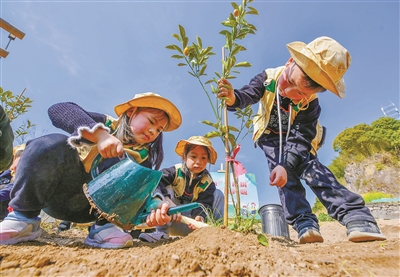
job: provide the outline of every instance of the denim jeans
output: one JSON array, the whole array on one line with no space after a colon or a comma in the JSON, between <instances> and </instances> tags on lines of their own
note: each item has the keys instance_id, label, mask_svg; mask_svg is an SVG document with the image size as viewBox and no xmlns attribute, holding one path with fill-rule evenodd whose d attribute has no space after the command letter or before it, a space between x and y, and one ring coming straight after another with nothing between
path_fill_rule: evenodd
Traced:
<instances>
[{"instance_id":1,"label":"denim jeans","mask_svg":"<svg viewBox=\"0 0 400 277\"><path fill-rule=\"evenodd\" d=\"M11 199L9 206L28 217L34 217L39 215L41 209L54 218L80 223L90 222L96 219L95 215L91 212L91 207L83 191L82 187L84 183L88 183L92 178L90 174L85 171L83 165L80 160L77 150L72 148L67 142L67 136L60 134L50 134L32 140L28 142L19 162L13 188L11 192Z\"/></svg>"},{"instance_id":2,"label":"denim jeans","mask_svg":"<svg viewBox=\"0 0 400 277\"><path fill-rule=\"evenodd\" d=\"M285 212L286 221L298 232L305 227L313 227L319 230L318 219L313 213L310 205L306 198L306 192L300 180L304 180L327 210L329 215L344 225L350 222L360 220L365 221L376 222L370 211L365 205L363 198L359 195L349 190L338 182L336 178L328 168L321 164L317 158L310 154L304 163L300 164L291 172L287 172L288 180L285 186L278 189L280 200ZM267 158L270 171L278 165L279 150L279 146L264 140L258 143L259 147L263 150Z\"/></svg>"}]
</instances>

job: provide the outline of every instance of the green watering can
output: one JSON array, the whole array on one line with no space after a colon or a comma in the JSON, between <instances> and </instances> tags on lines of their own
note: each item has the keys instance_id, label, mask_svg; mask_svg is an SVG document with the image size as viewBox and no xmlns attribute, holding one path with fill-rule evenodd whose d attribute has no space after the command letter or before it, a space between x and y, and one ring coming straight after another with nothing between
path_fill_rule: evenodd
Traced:
<instances>
[{"instance_id":1,"label":"green watering can","mask_svg":"<svg viewBox=\"0 0 400 277\"><path fill-rule=\"evenodd\" d=\"M82 185L84 192L92 207L98 211L102 217L122 228L126 230L131 230L137 225L143 222L149 213L144 213L147 207L151 204L152 196L162 176L162 172L154 170L144 167L139 164L130 156L126 154L124 159L109 168L100 174L97 174L96 169L102 158L99 154L92 163L91 172L93 179L87 184ZM191 210L200 206L197 202L187 204L170 208L168 214L174 214Z\"/></svg>"}]
</instances>

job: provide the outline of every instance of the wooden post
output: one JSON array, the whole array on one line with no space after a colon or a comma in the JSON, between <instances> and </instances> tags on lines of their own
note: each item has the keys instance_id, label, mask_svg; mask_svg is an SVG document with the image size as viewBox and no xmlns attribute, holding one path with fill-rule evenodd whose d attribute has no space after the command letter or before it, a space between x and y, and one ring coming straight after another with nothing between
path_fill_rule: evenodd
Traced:
<instances>
[{"instance_id":1,"label":"wooden post","mask_svg":"<svg viewBox=\"0 0 400 277\"><path fill-rule=\"evenodd\" d=\"M229 161L226 161L225 168L225 177L224 198L224 226L228 227L228 212L229 206L228 206L230 179L229 173L230 173ZM224 125L226 129L225 136L225 157L228 158L230 157L229 143L228 122L228 116L226 103L224 103ZM224 47L222 47L222 59L224 62L225 58L225 54Z\"/></svg>"}]
</instances>

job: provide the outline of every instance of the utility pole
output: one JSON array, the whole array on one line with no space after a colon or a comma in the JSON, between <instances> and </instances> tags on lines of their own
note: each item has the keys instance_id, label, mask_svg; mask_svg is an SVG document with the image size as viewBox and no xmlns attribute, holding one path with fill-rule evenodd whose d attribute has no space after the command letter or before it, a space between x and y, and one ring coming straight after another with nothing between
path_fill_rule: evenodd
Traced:
<instances>
[{"instance_id":1,"label":"utility pole","mask_svg":"<svg viewBox=\"0 0 400 277\"><path fill-rule=\"evenodd\" d=\"M0 47L0 58L5 58L7 57L9 53L7 50L8 46L10 45L11 41L15 40L15 38L19 38L21 40L24 38L25 34L25 33L20 30L12 25L6 21L4 19L0 18L0 27L8 32L9 32L9 37L8 35L9 40L5 48L6 49L4 49Z\"/></svg>"}]
</instances>

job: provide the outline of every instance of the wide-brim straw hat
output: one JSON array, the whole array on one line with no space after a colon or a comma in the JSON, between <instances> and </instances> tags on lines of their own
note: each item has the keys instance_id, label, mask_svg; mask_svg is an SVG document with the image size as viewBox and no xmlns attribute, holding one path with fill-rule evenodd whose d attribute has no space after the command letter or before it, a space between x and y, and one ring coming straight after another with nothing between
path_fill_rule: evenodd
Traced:
<instances>
[{"instance_id":1,"label":"wide-brim straw hat","mask_svg":"<svg viewBox=\"0 0 400 277\"><path fill-rule=\"evenodd\" d=\"M306 45L305 43L296 41L288 44L286 44L291 56L294 60L312 80L337 95L341 98L345 98L345 84L343 76L349 67L351 62L351 57L348 51L334 39L324 36L316 39Z\"/></svg>"},{"instance_id":2,"label":"wide-brim straw hat","mask_svg":"<svg viewBox=\"0 0 400 277\"><path fill-rule=\"evenodd\" d=\"M163 131L171 131L176 129L180 126L182 122L182 118L180 112L176 106L169 100L159 95L152 92L148 92L140 94L136 94L134 98L124 103L115 106L114 110L118 117L129 109L135 107L143 107L156 108L166 112L168 114L170 121L168 127Z\"/></svg>"},{"instance_id":3,"label":"wide-brim straw hat","mask_svg":"<svg viewBox=\"0 0 400 277\"><path fill-rule=\"evenodd\" d=\"M182 158L187 144L193 144L207 147L210 151L210 160L209 162L214 165L216 161L218 156L217 153L213 147L211 142L209 139L202 136L193 136L186 140L180 140L177 144L175 151Z\"/></svg>"}]
</instances>

